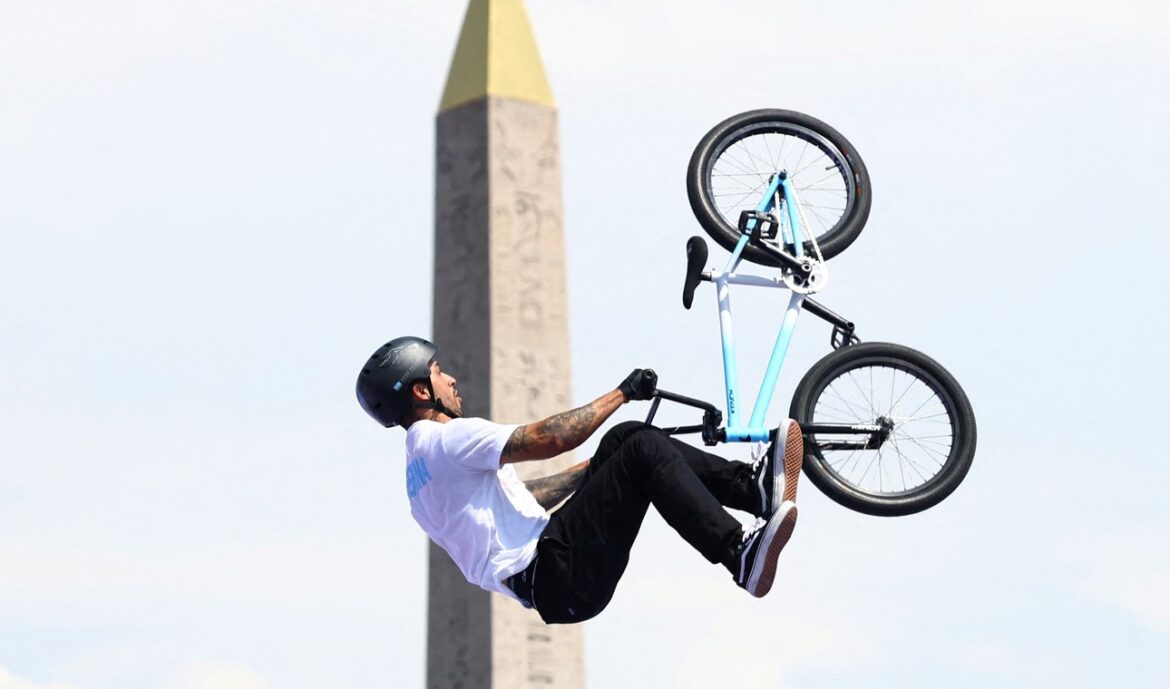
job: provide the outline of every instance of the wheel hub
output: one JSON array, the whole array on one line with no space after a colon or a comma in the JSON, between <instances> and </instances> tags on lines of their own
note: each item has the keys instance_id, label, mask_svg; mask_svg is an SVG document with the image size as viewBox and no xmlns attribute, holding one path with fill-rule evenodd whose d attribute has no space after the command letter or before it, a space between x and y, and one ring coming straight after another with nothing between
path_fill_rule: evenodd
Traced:
<instances>
[{"instance_id":1,"label":"wheel hub","mask_svg":"<svg viewBox=\"0 0 1170 689\"><path fill-rule=\"evenodd\" d=\"M891 435L895 427L895 423L891 417L884 415L876 419L875 423L879 426L879 430L872 435L869 443L866 449L880 449Z\"/></svg>"}]
</instances>

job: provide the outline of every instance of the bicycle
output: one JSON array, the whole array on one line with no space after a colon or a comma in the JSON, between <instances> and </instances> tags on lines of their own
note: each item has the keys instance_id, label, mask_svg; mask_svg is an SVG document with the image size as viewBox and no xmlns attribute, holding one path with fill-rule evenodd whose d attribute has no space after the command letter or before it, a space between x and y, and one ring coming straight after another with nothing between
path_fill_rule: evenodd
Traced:
<instances>
[{"instance_id":1,"label":"bicycle","mask_svg":"<svg viewBox=\"0 0 1170 689\"><path fill-rule=\"evenodd\" d=\"M806 454L803 471L824 494L843 506L871 515L898 516L924 511L949 496L965 478L973 459L977 434L974 414L967 396L952 375L932 358L908 347L884 342L860 342L853 323L810 298L828 285L827 260L843 251L858 237L868 218L871 203L869 173L855 148L839 132L813 117L792 111L768 109L740 113L716 125L698 144L687 167L687 197L701 227L731 255L722 271L704 270L708 256L707 242L695 235L687 241L687 267L682 298L684 307L690 310L698 284L705 281L716 285L726 391L727 424L714 404L657 389L646 422L651 424L663 398L704 410L701 424L663 429L670 434L699 433L707 446L723 442L753 442L759 453L774 434L764 423L798 317L804 310L832 324L831 352L813 365L797 385L788 413L804 430ZM760 389L746 424L741 415L730 298L732 284L787 290L791 294ZM780 271L771 277L737 273L743 260Z\"/></svg>"}]
</instances>

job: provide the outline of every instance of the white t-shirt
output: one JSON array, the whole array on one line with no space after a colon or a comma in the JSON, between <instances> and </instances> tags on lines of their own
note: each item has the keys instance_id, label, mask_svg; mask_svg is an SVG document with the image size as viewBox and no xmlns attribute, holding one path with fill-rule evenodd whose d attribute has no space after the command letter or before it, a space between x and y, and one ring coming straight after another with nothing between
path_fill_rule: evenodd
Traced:
<instances>
[{"instance_id":1,"label":"white t-shirt","mask_svg":"<svg viewBox=\"0 0 1170 689\"><path fill-rule=\"evenodd\" d=\"M449 554L468 581L485 589L516 597L502 582L508 577L526 568L535 557L537 540L548 522L548 515L519 479L511 465L501 467L500 459L503 448L516 426L496 424L480 418L460 418L444 423L422 420L411 424L406 437L407 490L413 517L433 540Z\"/></svg>"}]
</instances>

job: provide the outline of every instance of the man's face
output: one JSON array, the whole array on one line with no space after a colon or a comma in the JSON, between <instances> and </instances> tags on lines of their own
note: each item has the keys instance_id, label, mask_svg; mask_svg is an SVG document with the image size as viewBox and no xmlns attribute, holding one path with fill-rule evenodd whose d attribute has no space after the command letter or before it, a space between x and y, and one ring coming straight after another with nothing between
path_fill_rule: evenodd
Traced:
<instances>
[{"instance_id":1,"label":"man's face","mask_svg":"<svg viewBox=\"0 0 1170 689\"><path fill-rule=\"evenodd\" d=\"M437 361L432 361L430 365L431 371L430 379L432 387L437 399L448 409L461 416L463 412L462 407L462 399L458 394L456 386L456 379L451 375L442 371L440 365Z\"/></svg>"}]
</instances>

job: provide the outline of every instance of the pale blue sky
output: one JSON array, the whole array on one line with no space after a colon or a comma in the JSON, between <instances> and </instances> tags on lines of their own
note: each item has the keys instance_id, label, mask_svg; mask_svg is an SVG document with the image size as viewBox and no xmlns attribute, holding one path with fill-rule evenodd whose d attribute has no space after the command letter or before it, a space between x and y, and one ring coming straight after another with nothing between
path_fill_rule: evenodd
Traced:
<instances>
[{"instance_id":1,"label":"pale blue sky","mask_svg":"<svg viewBox=\"0 0 1170 689\"><path fill-rule=\"evenodd\" d=\"M709 292L688 313L679 304L685 238L700 231L687 206L682 177L693 145L714 122L743 109L771 106L802 110L834 124L861 150L874 180L875 208L860 240L832 263L834 281L821 300L857 322L863 339L896 341L933 354L965 384L980 422L980 447L967 482L937 509L893 521L853 514L805 487L800 526L782 565L783 586L762 602L747 597L653 516L610 610L585 628L590 687L754 686L769 689L1159 686L1170 673L1170 516L1164 492L1170 476L1160 442L1167 386L1164 266L1170 252L1160 212L1170 156L1170 9L1156 0L933 3L530 0L529 9L561 112L575 401L583 402L613 386L634 366L656 367L664 387L718 400L721 385L715 315ZM352 377L373 346L396 334L430 331L433 119L465 3L383 0L3 3L0 56L0 689L298 689L424 686L425 540L407 514L399 431L380 431L353 402ZM781 307L766 294L737 300L741 339L744 378L758 375ZM799 332L772 413L781 414L799 374L827 350L828 328L809 318Z\"/></svg>"}]
</instances>

